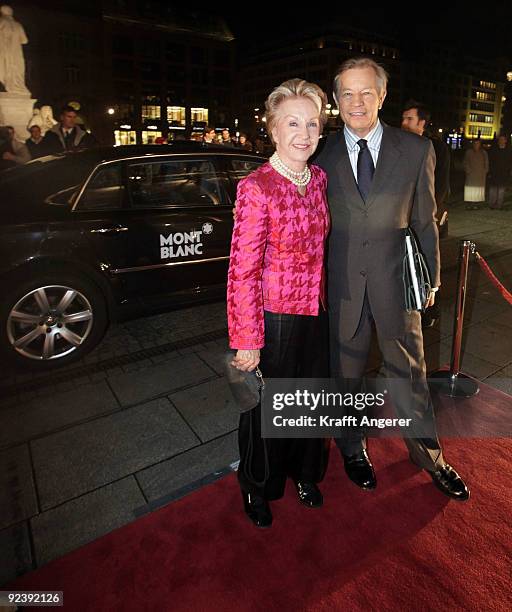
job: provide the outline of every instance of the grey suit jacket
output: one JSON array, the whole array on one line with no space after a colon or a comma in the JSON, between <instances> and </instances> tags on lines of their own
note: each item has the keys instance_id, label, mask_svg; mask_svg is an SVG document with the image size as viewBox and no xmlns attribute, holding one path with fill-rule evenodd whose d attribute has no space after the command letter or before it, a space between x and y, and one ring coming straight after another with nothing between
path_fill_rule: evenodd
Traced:
<instances>
[{"instance_id":1,"label":"grey suit jacket","mask_svg":"<svg viewBox=\"0 0 512 612\"><path fill-rule=\"evenodd\" d=\"M433 286L440 285L440 262L434 186L435 152L429 140L384 124L383 137L370 193L366 204L360 196L350 163L343 131L328 136L322 149L314 161L328 173L328 197L332 226L328 247L328 301L331 320L331 333L340 340L352 338L358 328L366 291L379 335L384 338L397 338L421 324L418 312L408 313L405 308L402 268L404 253L404 228L411 226L415 232L428 265Z\"/></svg>"}]
</instances>

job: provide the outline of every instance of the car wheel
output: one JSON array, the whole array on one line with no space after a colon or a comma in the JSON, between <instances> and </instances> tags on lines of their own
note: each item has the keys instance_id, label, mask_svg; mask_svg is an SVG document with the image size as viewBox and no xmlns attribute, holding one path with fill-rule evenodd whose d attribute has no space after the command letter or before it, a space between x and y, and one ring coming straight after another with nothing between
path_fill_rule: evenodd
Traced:
<instances>
[{"instance_id":1,"label":"car wheel","mask_svg":"<svg viewBox=\"0 0 512 612\"><path fill-rule=\"evenodd\" d=\"M47 370L66 365L81 358L99 343L105 332L108 322L105 300L100 290L88 279L65 272L53 275L48 275L20 283L3 301L1 312L1 350L6 356L10 364L35 369Z\"/></svg>"}]
</instances>

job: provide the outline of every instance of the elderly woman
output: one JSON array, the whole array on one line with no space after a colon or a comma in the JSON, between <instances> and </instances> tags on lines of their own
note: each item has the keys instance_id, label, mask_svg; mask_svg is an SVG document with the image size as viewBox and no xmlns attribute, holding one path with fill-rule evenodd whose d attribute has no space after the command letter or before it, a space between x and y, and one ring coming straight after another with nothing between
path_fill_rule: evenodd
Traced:
<instances>
[{"instance_id":1,"label":"elderly woman","mask_svg":"<svg viewBox=\"0 0 512 612\"><path fill-rule=\"evenodd\" d=\"M264 377L288 378L299 377L325 377L327 373L326 321L323 306L324 264L324 247L329 225L326 197L326 176L323 170L307 162L316 149L325 121L326 95L317 85L293 78L273 90L266 102L266 127L276 149L270 160L239 183L237 209L231 249L227 297L230 348L238 350L231 365L243 371L251 371L259 365ZM327 442L323 439L261 439L260 407L241 414L239 430L240 467L238 473L246 513L257 527L269 527L273 521L269 501L283 497L287 476L293 479L300 502L309 507L320 507L324 501L317 485L322 479L327 465Z\"/></svg>"}]
</instances>

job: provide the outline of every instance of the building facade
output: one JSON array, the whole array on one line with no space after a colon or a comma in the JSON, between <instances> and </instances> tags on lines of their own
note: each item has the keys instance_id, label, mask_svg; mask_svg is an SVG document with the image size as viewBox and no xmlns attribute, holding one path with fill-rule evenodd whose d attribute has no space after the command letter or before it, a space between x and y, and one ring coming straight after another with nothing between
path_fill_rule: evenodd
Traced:
<instances>
[{"instance_id":1,"label":"building facade","mask_svg":"<svg viewBox=\"0 0 512 612\"><path fill-rule=\"evenodd\" d=\"M240 62L240 89L242 93L240 100L240 114L242 123L250 125L253 130L261 126L265 100L273 88L288 79L297 77L316 83L325 91L329 99L328 115L329 119L327 130L339 126L338 113L332 93L333 78L342 62L351 57L359 55L366 55L373 58L385 67L390 76L390 85L382 116L384 120L394 119L399 111L401 96L401 75L400 54L396 41L367 33L362 31L336 27L325 33L320 33L287 41L280 40L279 47L269 41L267 48L261 46Z\"/></svg>"},{"instance_id":2,"label":"building facade","mask_svg":"<svg viewBox=\"0 0 512 612\"><path fill-rule=\"evenodd\" d=\"M159 137L174 138L181 134L200 130L209 123L219 127L230 126L234 121L235 53L234 38L222 19L183 9L179 10L159 2L128 0L91 0L87 5L74 7L65 1L51 0L40 3L20 1L15 8L15 18L24 25L29 41L25 48L27 84L39 106L51 105L57 118L61 107L70 103L77 109L80 121L104 144L152 143Z\"/></svg>"},{"instance_id":3,"label":"building facade","mask_svg":"<svg viewBox=\"0 0 512 612\"><path fill-rule=\"evenodd\" d=\"M198 13L177 10L159 2L136 2L114 0L103 3L103 27L104 63L108 78L108 102L115 144L152 143L158 138L172 139L201 130L210 123L219 128L231 126L234 118L235 45L233 36L222 19Z\"/></svg>"},{"instance_id":4,"label":"building facade","mask_svg":"<svg viewBox=\"0 0 512 612\"><path fill-rule=\"evenodd\" d=\"M502 130L503 95L505 75L505 65L502 60L488 60L484 58L475 58L465 55L460 55L450 49L434 45L425 45L421 47L415 47L403 62L403 84L404 100L411 98L421 101L432 110L432 128L457 148L461 146L464 139L474 139L493 140Z\"/></svg>"},{"instance_id":5,"label":"building facade","mask_svg":"<svg viewBox=\"0 0 512 612\"><path fill-rule=\"evenodd\" d=\"M404 48L394 38L334 24L311 29L307 35L280 36L278 41L259 38L253 48L239 47L224 20L203 11L174 6L154 0L91 0L87 4L73 6L63 0L45 0L44 4L29 0L18 0L14 15L25 27L29 40L25 48L27 84L39 106L51 105L57 118L60 107L71 103L77 110L81 121L105 144L149 143L164 139L187 137L209 125L253 132L264 131L264 102L271 90L286 79L299 77L319 84L329 97L329 130L339 126L339 118L332 92L332 80L340 64L348 58L361 55L371 57L384 66L390 75L388 95L380 116L390 125L399 125L403 103L410 97L419 100L431 107L433 129L458 147L464 139L492 139L504 129L512 133L512 111L503 108L506 97L512 98L512 80L506 81L507 62L468 57L434 44Z\"/></svg>"}]
</instances>

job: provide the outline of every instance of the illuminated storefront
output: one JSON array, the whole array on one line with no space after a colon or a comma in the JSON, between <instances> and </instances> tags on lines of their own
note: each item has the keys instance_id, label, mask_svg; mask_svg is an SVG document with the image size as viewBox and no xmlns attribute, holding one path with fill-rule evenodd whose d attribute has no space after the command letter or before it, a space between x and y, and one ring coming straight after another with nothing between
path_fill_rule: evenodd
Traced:
<instances>
[{"instance_id":1,"label":"illuminated storefront","mask_svg":"<svg viewBox=\"0 0 512 612\"><path fill-rule=\"evenodd\" d=\"M119 127L121 128L114 131L114 142L115 146L126 145L131 145L136 144L136 132L130 128L132 127L128 125L123 126L123 125Z\"/></svg>"}]
</instances>

